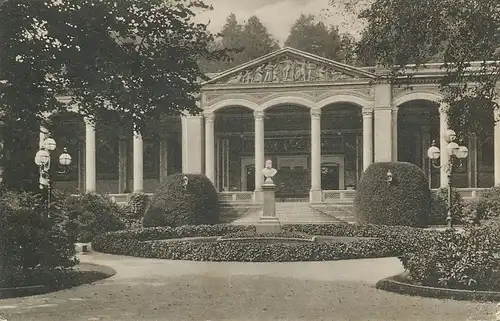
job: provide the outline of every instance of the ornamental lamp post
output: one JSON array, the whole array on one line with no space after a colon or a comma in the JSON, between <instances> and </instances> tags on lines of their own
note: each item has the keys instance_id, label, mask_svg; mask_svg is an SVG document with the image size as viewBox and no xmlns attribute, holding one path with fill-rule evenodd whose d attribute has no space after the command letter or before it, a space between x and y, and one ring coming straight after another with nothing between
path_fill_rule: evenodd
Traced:
<instances>
[{"instance_id":1,"label":"ornamental lamp post","mask_svg":"<svg viewBox=\"0 0 500 321\"><path fill-rule=\"evenodd\" d=\"M39 180L39 186L42 191L46 189L47 195L47 217L50 217L50 212L51 186L50 177L51 157L50 153L56 149L56 143L54 139L49 137L43 141L41 149L36 153L34 161L35 161L35 164L39 166L40 175ZM72 159L68 153L66 148L64 148L62 153L59 158L59 162L63 169L63 170L57 173L61 174L66 174L69 170L69 165L71 165Z\"/></svg>"},{"instance_id":2,"label":"ornamental lamp post","mask_svg":"<svg viewBox=\"0 0 500 321\"><path fill-rule=\"evenodd\" d=\"M452 214L452 200L452 177L454 169L455 159L461 162L464 159L468 156L468 149L464 146L460 146L455 142L456 138L456 133L450 129L445 132L445 141L448 143L444 151L449 155L448 164L444 165L444 170L446 171L448 178L448 202L447 221L447 225L449 229L453 229ZM428 157L431 161L432 166L436 168L440 168L443 167L435 163L440 157L442 151L436 146L436 142L434 140L431 146L427 152Z\"/></svg>"}]
</instances>

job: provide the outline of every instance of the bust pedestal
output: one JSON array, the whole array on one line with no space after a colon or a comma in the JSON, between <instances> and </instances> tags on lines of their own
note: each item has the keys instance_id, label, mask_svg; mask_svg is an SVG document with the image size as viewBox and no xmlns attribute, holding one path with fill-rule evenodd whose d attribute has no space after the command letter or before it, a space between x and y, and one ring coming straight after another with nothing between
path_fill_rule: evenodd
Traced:
<instances>
[{"instance_id":1,"label":"bust pedestal","mask_svg":"<svg viewBox=\"0 0 500 321\"><path fill-rule=\"evenodd\" d=\"M267 178L265 182L262 186L263 194L263 200L262 213L259 224L256 225L256 229L257 233L277 233L281 231L279 221L276 215L275 198L276 186L271 178Z\"/></svg>"}]
</instances>

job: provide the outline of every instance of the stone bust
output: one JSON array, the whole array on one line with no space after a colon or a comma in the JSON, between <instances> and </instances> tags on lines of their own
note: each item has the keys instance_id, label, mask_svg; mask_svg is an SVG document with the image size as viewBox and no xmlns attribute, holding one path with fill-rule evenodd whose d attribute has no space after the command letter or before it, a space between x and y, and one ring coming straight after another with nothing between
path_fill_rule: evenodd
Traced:
<instances>
[{"instance_id":1,"label":"stone bust","mask_svg":"<svg viewBox=\"0 0 500 321\"><path fill-rule=\"evenodd\" d=\"M272 162L271 160L267 160L265 164L265 168L262 171L262 173L266 179L265 182L266 183L273 183L272 177L273 177L276 175L277 171L276 169L272 167Z\"/></svg>"}]
</instances>

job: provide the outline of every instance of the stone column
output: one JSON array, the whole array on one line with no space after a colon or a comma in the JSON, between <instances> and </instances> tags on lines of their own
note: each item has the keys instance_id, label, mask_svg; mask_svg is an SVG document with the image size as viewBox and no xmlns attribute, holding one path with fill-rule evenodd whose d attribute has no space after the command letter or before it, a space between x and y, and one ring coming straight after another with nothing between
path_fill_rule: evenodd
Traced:
<instances>
[{"instance_id":1,"label":"stone column","mask_svg":"<svg viewBox=\"0 0 500 321\"><path fill-rule=\"evenodd\" d=\"M363 171L367 169L369 165L371 165L373 161L373 109L367 109L363 111Z\"/></svg>"},{"instance_id":2,"label":"stone column","mask_svg":"<svg viewBox=\"0 0 500 321\"><path fill-rule=\"evenodd\" d=\"M119 194L126 193L128 190L128 144L127 137L123 136L119 138L119 151L118 149L119 157L119 180L118 184L119 184Z\"/></svg>"},{"instance_id":3,"label":"stone column","mask_svg":"<svg viewBox=\"0 0 500 321\"><path fill-rule=\"evenodd\" d=\"M95 124L88 120L85 120L86 131L85 142L85 188L87 193L96 192L96 141Z\"/></svg>"},{"instance_id":4,"label":"stone column","mask_svg":"<svg viewBox=\"0 0 500 321\"><path fill-rule=\"evenodd\" d=\"M254 202L262 202L262 190L263 176L260 171L264 168L264 160L265 156L264 145L264 112L260 111L254 111L255 133L255 185Z\"/></svg>"},{"instance_id":5,"label":"stone column","mask_svg":"<svg viewBox=\"0 0 500 321\"><path fill-rule=\"evenodd\" d=\"M374 89L374 132L374 148L375 154L374 156L375 162L389 162L393 161L393 123L392 100L392 89L391 84L385 83L381 83L379 84L375 84Z\"/></svg>"},{"instance_id":6,"label":"stone column","mask_svg":"<svg viewBox=\"0 0 500 321\"><path fill-rule=\"evenodd\" d=\"M441 150L440 157L440 167L441 165L440 174L440 187L448 187L448 176L447 169L449 161L449 155L446 148L448 144L445 139L446 133L448 129L448 122L447 124L448 117L446 112L447 106L442 104L439 111L440 113L440 152Z\"/></svg>"},{"instance_id":7,"label":"stone column","mask_svg":"<svg viewBox=\"0 0 500 321\"><path fill-rule=\"evenodd\" d=\"M374 147L375 153L374 157L376 162L391 162L393 159L393 140L392 135L393 131L392 124L392 109L389 107L383 107L374 109Z\"/></svg>"},{"instance_id":8,"label":"stone column","mask_svg":"<svg viewBox=\"0 0 500 321\"><path fill-rule=\"evenodd\" d=\"M214 124L214 120L215 116L214 113L204 113L205 119L205 173L212 183L215 184L215 157L214 152L215 146L215 142L214 135L215 137Z\"/></svg>"},{"instance_id":9,"label":"stone column","mask_svg":"<svg viewBox=\"0 0 500 321\"><path fill-rule=\"evenodd\" d=\"M160 134L159 151L160 156L159 163L159 177L160 183L163 183L168 175L168 135L166 134L162 134L161 136Z\"/></svg>"},{"instance_id":10,"label":"stone column","mask_svg":"<svg viewBox=\"0 0 500 321\"><path fill-rule=\"evenodd\" d=\"M497 120L494 127L494 185L496 186L500 185L500 112L499 110L495 110L494 114L495 120Z\"/></svg>"},{"instance_id":11,"label":"stone column","mask_svg":"<svg viewBox=\"0 0 500 321\"><path fill-rule=\"evenodd\" d=\"M392 110L392 159L393 163L398 161L398 110L395 106Z\"/></svg>"},{"instance_id":12,"label":"stone column","mask_svg":"<svg viewBox=\"0 0 500 321\"><path fill-rule=\"evenodd\" d=\"M310 202L313 203L318 203L322 202L321 177L321 109L312 109L311 112L311 179Z\"/></svg>"},{"instance_id":13,"label":"stone column","mask_svg":"<svg viewBox=\"0 0 500 321\"><path fill-rule=\"evenodd\" d=\"M143 187L143 142L142 135L138 132L134 130L133 145L133 193L142 193L144 188Z\"/></svg>"},{"instance_id":14,"label":"stone column","mask_svg":"<svg viewBox=\"0 0 500 321\"><path fill-rule=\"evenodd\" d=\"M466 161L467 161L468 165L468 180L469 186L467 187L473 188L477 188L478 179L477 152L477 139L478 141L476 134L472 133L469 138L468 143L469 154Z\"/></svg>"},{"instance_id":15,"label":"stone column","mask_svg":"<svg viewBox=\"0 0 500 321\"><path fill-rule=\"evenodd\" d=\"M203 138L203 116L194 116L188 115L182 117L182 171L186 174L202 174L204 171L204 156L203 148L204 150Z\"/></svg>"}]
</instances>

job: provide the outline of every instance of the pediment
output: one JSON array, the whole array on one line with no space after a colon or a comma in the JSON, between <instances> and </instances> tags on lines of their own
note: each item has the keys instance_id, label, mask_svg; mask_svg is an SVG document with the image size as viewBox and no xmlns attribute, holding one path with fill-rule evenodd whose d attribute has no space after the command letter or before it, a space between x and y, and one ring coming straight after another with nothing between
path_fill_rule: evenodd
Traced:
<instances>
[{"instance_id":1,"label":"pediment","mask_svg":"<svg viewBox=\"0 0 500 321\"><path fill-rule=\"evenodd\" d=\"M208 81L206 81L203 85L215 84L240 85L289 84L294 83L310 83L333 82L345 80L362 79L371 79L376 78L375 74L368 71L344 64L292 48L286 47L262 57L220 73Z\"/></svg>"}]
</instances>

